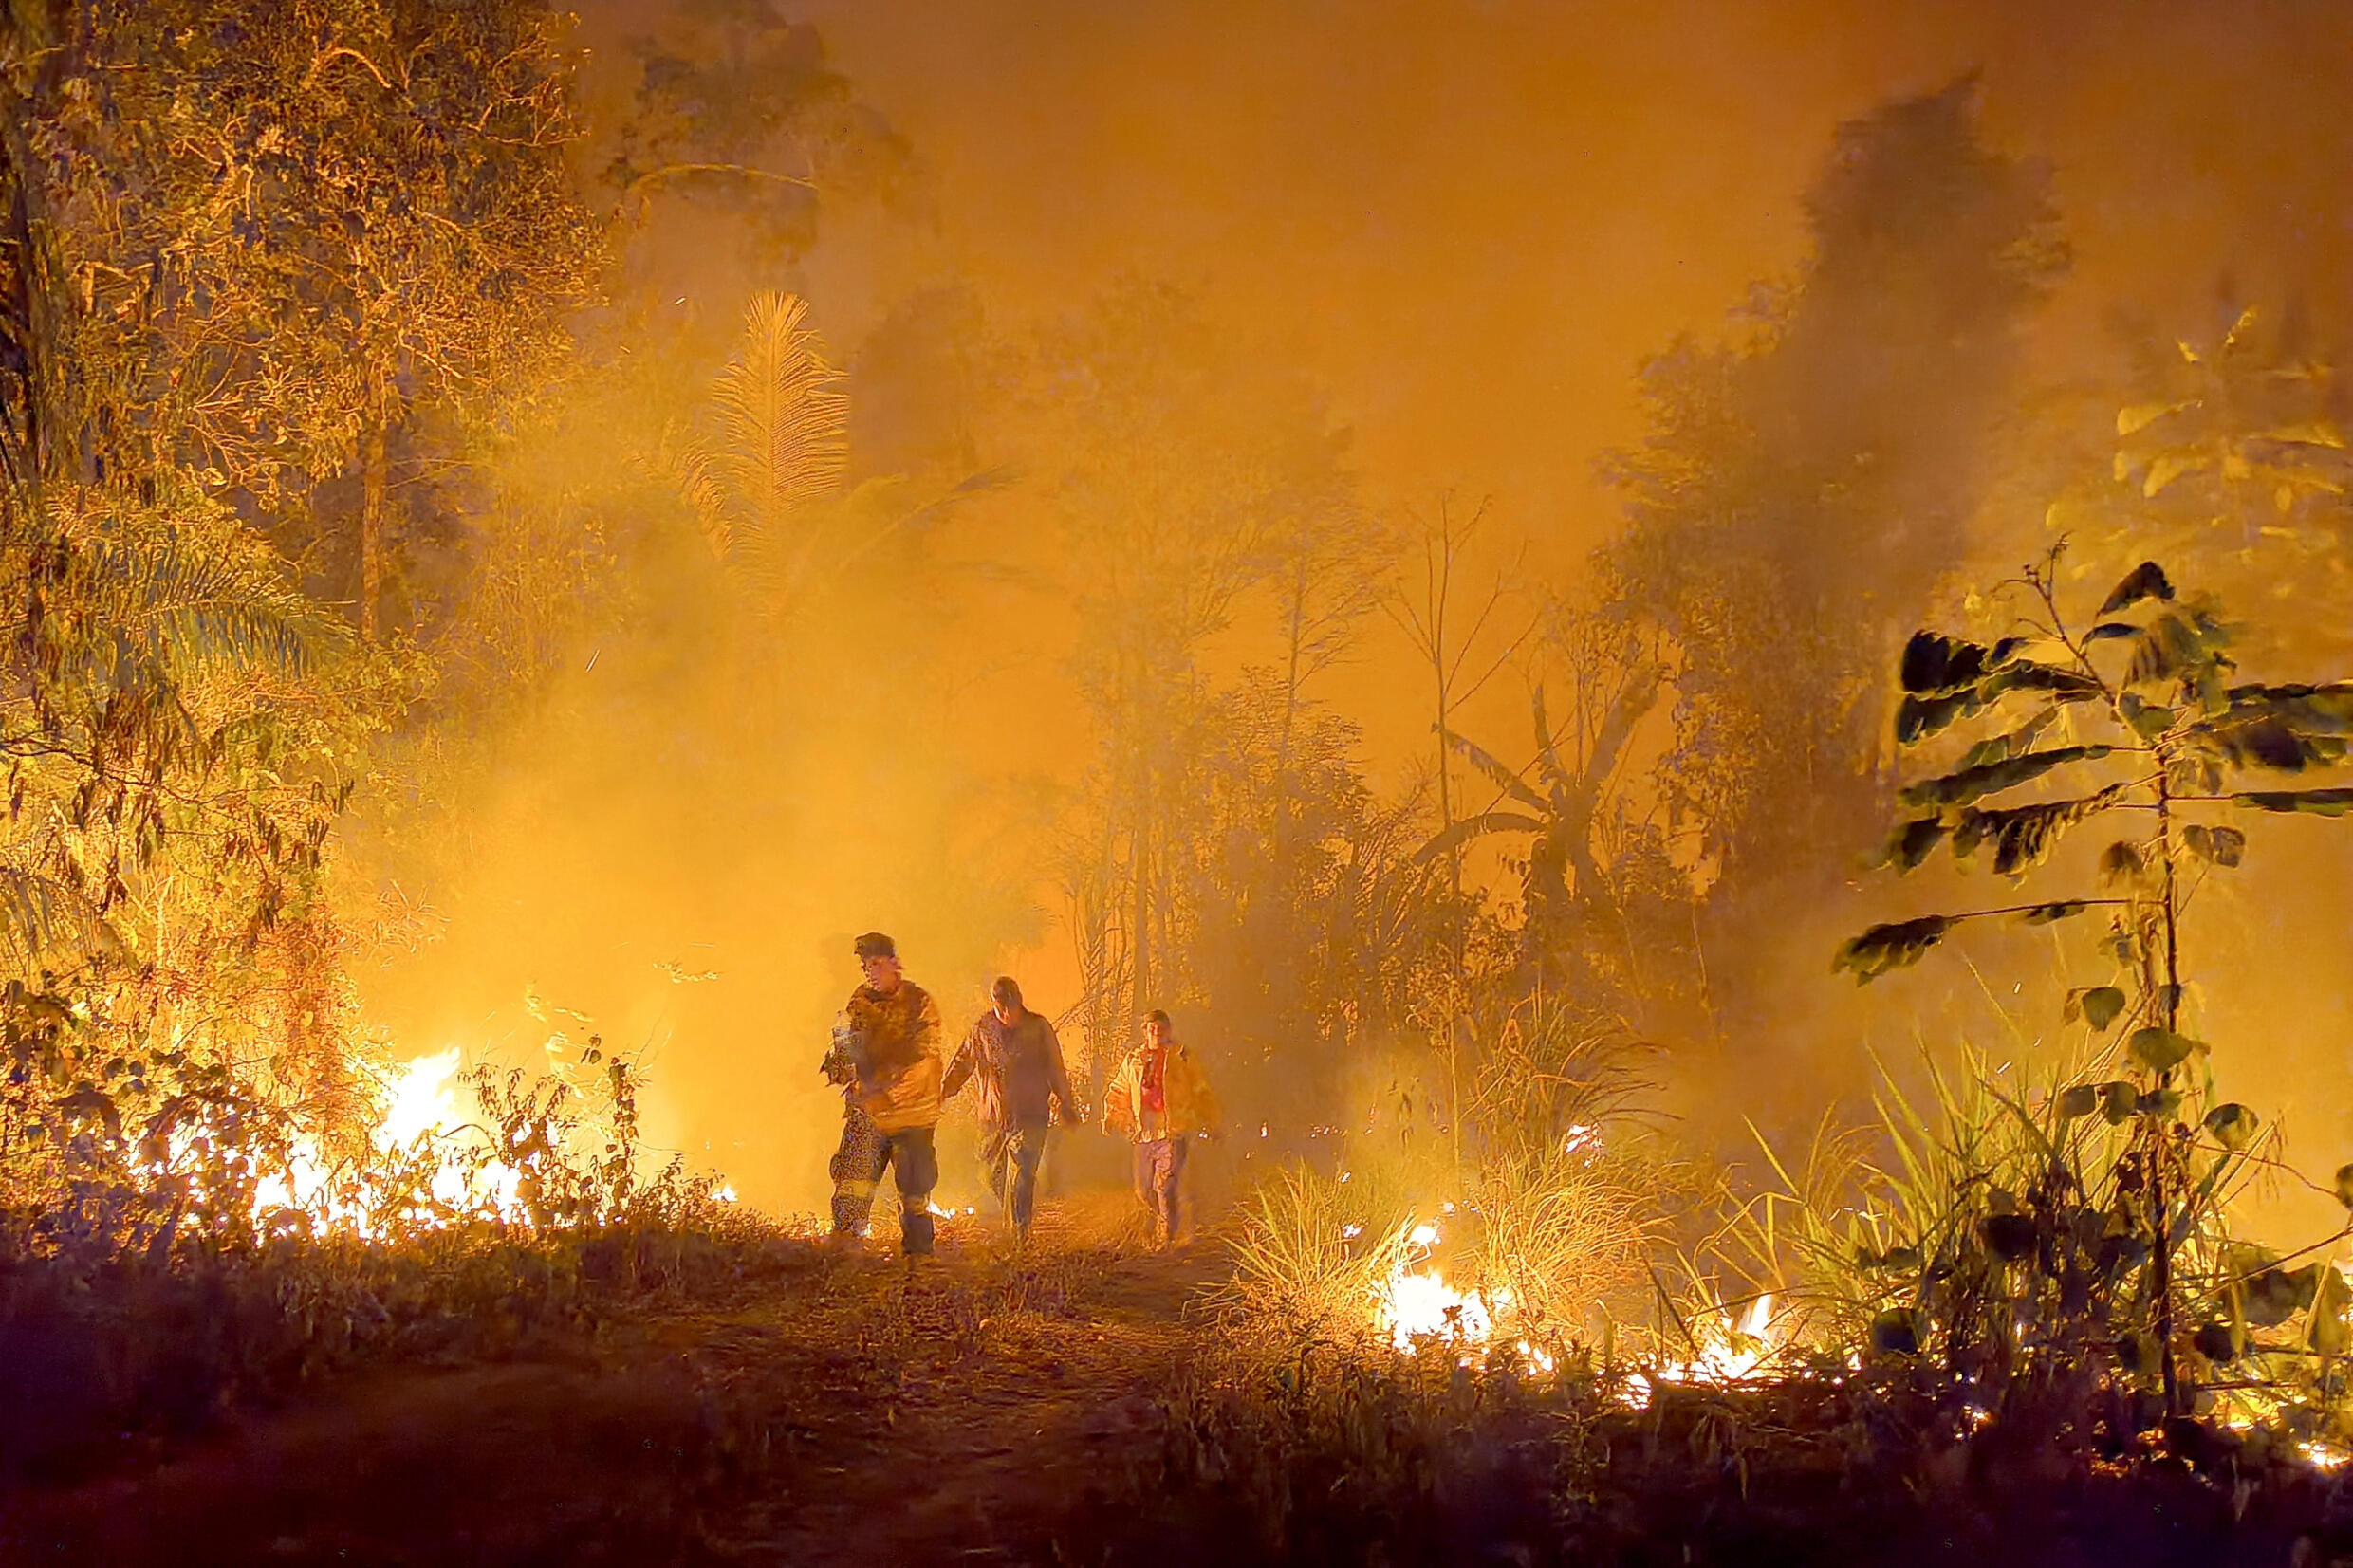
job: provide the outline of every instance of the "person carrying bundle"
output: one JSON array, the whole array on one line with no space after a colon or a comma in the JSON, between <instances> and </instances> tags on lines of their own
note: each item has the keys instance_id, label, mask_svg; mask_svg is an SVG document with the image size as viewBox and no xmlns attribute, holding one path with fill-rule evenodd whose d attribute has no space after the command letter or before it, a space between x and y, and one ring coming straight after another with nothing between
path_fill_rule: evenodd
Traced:
<instances>
[{"instance_id":1,"label":"person carrying bundle","mask_svg":"<svg viewBox=\"0 0 2353 1568\"><path fill-rule=\"evenodd\" d=\"M853 945L864 977L842 1011L821 1070L844 1091L845 1112L842 1139L831 1162L833 1235L837 1241L853 1241L866 1232L876 1192L886 1171L893 1173L900 1201L900 1235L903 1251L910 1257L931 1255L935 1239L930 1199L938 1176L934 1130L942 1111L941 1022L929 992L903 977L893 939L882 932L866 932Z\"/></svg>"}]
</instances>

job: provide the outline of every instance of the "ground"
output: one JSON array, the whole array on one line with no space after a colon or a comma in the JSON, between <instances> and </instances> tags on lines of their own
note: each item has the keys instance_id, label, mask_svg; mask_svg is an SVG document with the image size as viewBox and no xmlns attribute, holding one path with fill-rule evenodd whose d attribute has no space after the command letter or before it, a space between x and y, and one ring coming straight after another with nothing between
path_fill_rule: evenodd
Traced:
<instances>
[{"instance_id":1,"label":"ground","mask_svg":"<svg viewBox=\"0 0 2353 1568\"><path fill-rule=\"evenodd\" d=\"M1152 1395L1208 1327L1198 1297L1223 1272L1214 1243L1157 1254L1049 1213L1019 1255L978 1220L945 1225L938 1258L911 1265L880 1246L848 1257L795 1246L769 1277L722 1305L643 1312L495 1364L381 1370L229 1423L208 1436L112 1474L12 1500L0 1528L8 1562L365 1564L1054 1562L1059 1531L1158 1440Z\"/></svg>"}]
</instances>

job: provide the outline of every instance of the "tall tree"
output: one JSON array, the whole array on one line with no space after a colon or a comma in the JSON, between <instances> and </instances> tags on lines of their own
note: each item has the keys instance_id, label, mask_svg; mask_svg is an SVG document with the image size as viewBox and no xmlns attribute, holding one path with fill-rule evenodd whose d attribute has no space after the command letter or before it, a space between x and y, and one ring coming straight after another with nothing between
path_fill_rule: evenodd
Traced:
<instances>
[{"instance_id":1,"label":"tall tree","mask_svg":"<svg viewBox=\"0 0 2353 1568\"><path fill-rule=\"evenodd\" d=\"M1962 552L1985 445L2016 358L2019 326L2065 261L2040 171L1985 147L1975 128L1973 83L1965 80L1933 95L1892 103L1843 126L1806 203L1813 252L1791 286L1763 296L1741 339L1716 347L1682 341L1644 372L1653 434L1604 466L1626 498L1628 529L1601 553L1600 567L1618 604L1664 631L1676 653L1678 739L1664 774L1670 800L1705 833L1721 873L1710 903L1716 920L1750 931L1768 901L1797 895L1797 881L1841 862L1822 846L1852 847L1882 782L1876 723L1883 710L1886 654Z\"/></svg>"},{"instance_id":2,"label":"tall tree","mask_svg":"<svg viewBox=\"0 0 2353 1568\"><path fill-rule=\"evenodd\" d=\"M1305 389L1281 377L1252 376L1183 294L1164 286L1129 281L1041 345L1024 415L1026 440L1012 450L1049 508L1057 575L1078 617L1073 673L1102 736L1085 803L1091 823L1066 875L1094 963L1088 975L1097 1065L1126 1039L1126 1019L1150 1006L1180 971L1166 953L1177 919L1174 867L1181 851L1171 825L1182 804L1183 740L1208 693L1199 662L1206 641L1231 624L1252 590L1268 583L1285 551L1296 557L1351 506L1340 459L1344 438ZM1307 618L1332 613L1318 598L1301 610L1302 659L1309 657Z\"/></svg>"},{"instance_id":3,"label":"tall tree","mask_svg":"<svg viewBox=\"0 0 2353 1568\"><path fill-rule=\"evenodd\" d=\"M572 133L561 18L536 0L379 0L324 9L292 1L161 0L161 4L12 7L5 38L6 220L9 226L9 406L36 472L88 480L183 464L214 492L268 507L345 471L359 483L352 591L364 636L381 631L391 443L411 409L428 403L484 419L525 392L563 350L562 314L585 294L593 234L567 187L565 153Z\"/></svg>"}]
</instances>

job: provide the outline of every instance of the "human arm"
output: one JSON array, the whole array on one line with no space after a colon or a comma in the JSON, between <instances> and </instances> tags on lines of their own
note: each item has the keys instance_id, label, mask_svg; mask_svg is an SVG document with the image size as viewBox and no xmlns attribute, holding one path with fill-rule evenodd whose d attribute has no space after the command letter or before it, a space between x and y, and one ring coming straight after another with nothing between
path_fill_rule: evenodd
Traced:
<instances>
[{"instance_id":1,"label":"human arm","mask_svg":"<svg viewBox=\"0 0 2353 1568\"><path fill-rule=\"evenodd\" d=\"M941 1054L944 1029L936 1002L929 992L924 991L914 1019L911 1043L917 1055L937 1058Z\"/></svg>"},{"instance_id":2,"label":"human arm","mask_svg":"<svg viewBox=\"0 0 2353 1568\"><path fill-rule=\"evenodd\" d=\"M1102 1132L1109 1135L1131 1136L1135 1128L1132 1110L1137 1058L1131 1055L1120 1063L1105 1089L1100 1122Z\"/></svg>"},{"instance_id":3,"label":"human arm","mask_svg":"<svg viewBox=\"0 0 2353 1568\"><path fill-rule=\"evenodd\" d=\"M953 1098L975 1070L981 1033L985 1024L976 1021L962 1040L948 1066L942 1087L942 1099Z\"/></svg>"},{"instance_id":4,"label":"human arm","mask_svg":"<svg viewBox=\"0 0 2353 1568\"><path fill-rule=\"evenodd\" d=\"M1083 1118L1083 1112L1072 1090L1058 1035L1050 1023L1040 1020L1044 1027L1049 1076L1049 1098L1060 1104L1061 1118L1067 1125L1079 1125Z\"/></svg>"}]
</instances>

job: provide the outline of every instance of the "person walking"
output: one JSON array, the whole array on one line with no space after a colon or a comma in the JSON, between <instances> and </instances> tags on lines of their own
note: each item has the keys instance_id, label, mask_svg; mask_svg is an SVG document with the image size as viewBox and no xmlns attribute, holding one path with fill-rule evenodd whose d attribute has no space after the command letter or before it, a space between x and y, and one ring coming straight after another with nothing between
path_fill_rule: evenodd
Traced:
<instances>
[{"instance_id":1,"label":"person walking","mask_svg":"<svg viewBox=\"0 0 2353 1568\"><path fill-rule=\"evenodd\" d=\"M930 1198L939 1175L934 1136L942 1103L941 1023L931 994L904 977L893 938L877 931L858 936L853 947L864 976L836 1022L833 1043L820 1069L844 1089L845 1114L841 1140L831 1162L833 1236L846 1242L866 1234L876 1191L886 1171L894 1176L899 1198L901 1249L910 1257L931 1255L935 1238Z\"/></svg>"},{"instance_id":2,"label":"person walking","mask_svg":"<svg viewBox=\"0 0 2353 1568\"><path fill-rule=\"evenodd\" d=\"M1155 1008L1140 1023L1140 1044L1123 1060L1106 1091L1102 1126L1106 1134L1127 1137L1135 1142L1137 1190L1152 1217L1156 1237L1161 1246L1175 1245L1182 1233L1180 1192L1189 1142L1195 1134L1217 1136L1221 1118L1217 1104L1195 1058L1176 1038L1167 1012Z\"/></svg>"},{"instance_id":3,"label":"person walking","mask_svg":"<svg viewBox=\"0 0 2353 1568\"><path fill-rule=\"evenodd\" d=\"M954 1098L968 1079L976 1082L976 1115L981 1133L980 1156L985 1180L1018 1237L1027 1237L1033 1218L1037 1172L1057 1110L1064 1124L1077 1124L1081 1118L1056 1033L1048 1020L1028 1008L1016 980L1002 975L991 986L991 1006L973 1023L948 1066L942 1097Z\"/></svg>"}]
</instances>

